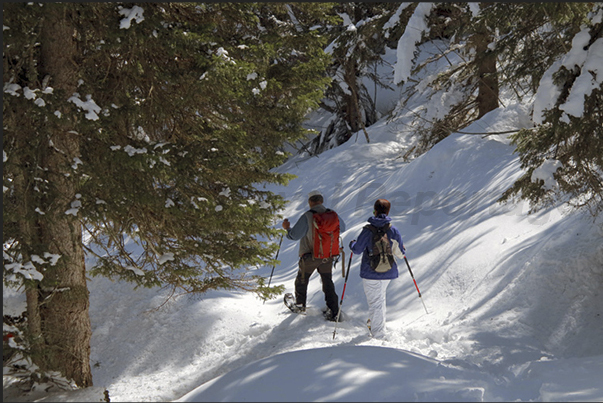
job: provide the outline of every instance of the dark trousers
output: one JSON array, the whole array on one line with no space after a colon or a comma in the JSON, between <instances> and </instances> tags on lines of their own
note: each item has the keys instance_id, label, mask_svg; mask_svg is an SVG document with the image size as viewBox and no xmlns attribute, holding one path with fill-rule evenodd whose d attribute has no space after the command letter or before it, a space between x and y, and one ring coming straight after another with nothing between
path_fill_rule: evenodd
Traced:
<instances>
[{"instance_id":1,"label":"dark trousers","mask_svg":"<svg viewBox=\"0 0 603 403\"><path fill-rule=\"evenodd\" d=\"M319 271L322 283L322 290L324 294L327 307L332 311L334 315L337 315L339 309L338 304L338 298L332 278L332 272L333 258L324 259L314 259L311 254L300 257L298 273L295 282L295 291L296 303L306 306L307 294L307 289L310 278L315 269Z\"/></svg>"}]
</instances>

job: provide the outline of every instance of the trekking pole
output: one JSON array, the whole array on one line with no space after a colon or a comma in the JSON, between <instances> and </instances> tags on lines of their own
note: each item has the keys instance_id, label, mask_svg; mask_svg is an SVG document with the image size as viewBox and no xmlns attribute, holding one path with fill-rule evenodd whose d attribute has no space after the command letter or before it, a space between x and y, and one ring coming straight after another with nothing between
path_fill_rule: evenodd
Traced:
<instances>
[{"instance_id":1,"label":"trekking pole","mask_svg":"<svg viewBox=\"0 0 603 403\"><path fill-rule=\"evenodd\" d=\"M410 274L412 278L418 293L420 299L422 303L427 314L429 314L429 313L426 307L422 298L421 292L419 290L417 283L415 279L412 271L408 261L405 255L404 254L404 259L408 268Z\"/></svg>"},{"instance_id":2,"label":"trekking pole","mask_svg":"<svg viewBox=\"0 0 603 403\"><path fill-rule=\"evenodd\" d=\"M280 250L284 234L282 234L280 239L279 244L276 255L274 259L276 260L278 257ZM270 287L271 280L272 278L276 263L274 263L272 269L269 280L269 282L267 287ZM263 304L265 304L265 302L266 298L264 298Z\"/></svg>"},{"instance_id":3,"label":"trekking pole","mask_svg":"<svg viewBox=\"0 0 603 403\"><path fill-rule=\"evenodd\" d=\"M343 277L344 279L346 270L345 269L345 254L344 247L342 246L340 248L340 253L342 261L342 279ZM343 242L340 236L340 245L344 245L343 244Z\"/></svg>"},{"instance_id":4,"label":"trekking pole","mask_svg":"<svg viewBox=\"0 0 603 403\"><path fill-rule=\"evenodd\" d=\"M352 250L350 253L350 257L348 263L342 294L339 306L338 315L337 313L335 328L333 334L333 339L335 339L337 328L337 327L341 313L341 309L345 293L348 278L352 259L353 254Z\"/></svg>"}]
</instances>

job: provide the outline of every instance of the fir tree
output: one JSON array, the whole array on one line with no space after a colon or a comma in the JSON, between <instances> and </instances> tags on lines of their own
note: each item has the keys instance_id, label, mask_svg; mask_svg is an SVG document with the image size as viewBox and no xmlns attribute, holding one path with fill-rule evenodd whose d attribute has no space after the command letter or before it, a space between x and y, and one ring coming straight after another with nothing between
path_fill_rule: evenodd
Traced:
<instances>
[{"instance_id":1,"label":"fir tree","mask_svg":"<svg viewBox=\"0 0 603 403\"><path fill-rule=\"evenodd\" d=\"M533 119L536 127L522 130L512 136L522 165L526 172L502 197L502 201L510 200L515 196L532 201L532 211L559 201L566 201L575 208L588 210L594 216L598 216L603 210L603 92L600 60L603 53L603 7L598 3L585 23L581 24L580 31L572 37L572 44L543 74L539 84L544 93L537 92ZM546 164L556 168L553 176L556 184L547 183L534 171Z\"/></svg>"},{"instance_id":2,"label":"fir tree","mask_svg":"<svg viewBox=\"0 0 603 403\"><path fill-rule=\"evenodd\" d=\"M384 25L400 5L393 3L343 3L334 8L342 22L330 30L331 42L327 50L332 56L332 61L328 71L333 80L321 105L324 110L335 115L327 127L323 128L319 136L313 139L310 146L313 155L346 142L355 133L362 131L367 142L371 142L365 128L376 122L378 118L375 103L363 82L367 77L374 82L376 86L387 87L374 73L376 65L383 63L381 56L387 43L387 38L382 35Z\"/></svg>"},{"instance_id":3,"label":"fir tree","mask_svg":"<svg viewBox=\"0 0 603 403\"><path fill-rule=\"evenodd\" d=\"M201 293L211 289L245 289L267 298L280 291L278 287L266 288L261 278L248 275L244 269L272 262L276 245L270 241L278 232L272 224L286 200L262 188L263 183L285 184L290 176L270 170L285 161L282 145L306 135L302 122L309 110L316 107L329 80L324 73L329 58L323 51L326 42L317 29L299 29L299 21L316 20L327 4L232 3L6 3L4 7L3 105L4 143L3 206L4 282L23 285L27 296L27 326L23 336L34 363L46 374L57 371L83 388L92 385L89 361L90 333L85 257L93 257L89 273L127 280L146 287L164 286L187 293Z\"/></svg>"},{"instance_id":4,"label":"fir tree","mask_svg":"<svg viewBox=\"0 0 603 403\"><path fill-rule=\"evenodd\" d=\"M543 73L559 55L567 51L571 39L585 20L586 14L591 7L588 3L438 3L429 17L429 31L424 40L432 42L442 50L414 68L415 74L435 62L445 59L449 66L447 70L428 83L429 97L435 105L428 104L424 111L417 111L416 128L419 135L418 145L407 154L420 155L453 132L458 132L475 120L501 105L498 97L499 91L509 89L515 93L519 101L533 94ZM446 105L446 111L439 111L435 120L424 119L424 115L434 106L444 110L438 101L445 96L456 99L453 104ZM405 94L408 100L417 90L417 85L409 85ZM406 107L403 99L398 108Z\"/></svg>"},{"instance_id":5,"label":"fir tree","mask_svg":"<svg viewBox=\"0 0 603 403\"><path fill-rule=\"evenodd\" d=\"M421 110L412 111L414 118L412 129L417 135L417 143L406 153L405 158L421 155L456 130L462 128L478 117L478 106L476 94L479 94L480 75L479 70L483 59L476 57L476 47L483 48L486 41L484 35L490 31L483 23L480 33L471 24L477 24L477 16L479 9L477 3L435 3L428 14L424 17L426 28L421 34L420 42L415 45L431 43L437 51L432 55L421 61L413 60L412 68L407 79L401 78L399 85L405 84L404 96L397 105L395 113L406 109L407 102L415 95L428 97L429 101ZM442 62L448 68L434 77L427 77L425 83L418 80L416 76L431 66ZM410 19L414 17L416 25L426 6L419 9L415 6L409 19L404 24L402 35L414 36L416 28L408 27ZM405 48L403 54L417 54Z\"/></svg>"}]
</instances>

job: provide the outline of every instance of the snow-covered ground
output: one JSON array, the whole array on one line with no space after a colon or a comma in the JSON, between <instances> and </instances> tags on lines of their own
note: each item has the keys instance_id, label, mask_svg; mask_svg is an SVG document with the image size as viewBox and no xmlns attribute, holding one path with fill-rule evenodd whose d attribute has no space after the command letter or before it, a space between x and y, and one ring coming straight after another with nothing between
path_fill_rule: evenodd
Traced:
<instances>
[{"instance_id":1,"label":"snow-covered ground","mask_svg":"<svg viewBox=\"0 0 603 403\"><path fill-rule=\"evenodd\" d=\"M387 198L392 204L390 215L403 236L407 256L427 309L426 313L405 264L388 288L388 335L385 340L371 340L365 325L369 313L359 276L359 256L353 256L342 308L345 320L337 325L322 318L321 309L325 304L318 274L312 276L308 291L308 315L293 315L279 299L265 301L241 292L212 291L200 297L182 296L163 305L168 293L158 289L134 289L133 285L96 277L90 280L93 388L73 392L35 393L24 396L4 395L13 401L101 401L105 388L113 401L603 401L603 223L558 205L529 216L527 203L501 205L496 200L522 173L513 147L505 136L453 134L424 155L407 163L402 157L414 140L407 127L403 132L385 118L367 129L371 142L367 143L363 134L316 157L297 156L278 169L298 175L285 187L269 187L291 201L282 215L294 222L307 208L307 193L316 188L324 191L326 206L335 209L348 225L342 236L348 264L350 240L357 238L377 198ZM505 107L491 112L462 132L517 130L530 124L529 107L505 100ZM297 243L284 238L271 284L284 284L291 293L297 269ZM345 282L338 263L333 277L340 297ZM4 310L11 309L18 299L5 289ZM253 272L268 278L273 267L259 267Z\"/></svg>"}]
</instances>

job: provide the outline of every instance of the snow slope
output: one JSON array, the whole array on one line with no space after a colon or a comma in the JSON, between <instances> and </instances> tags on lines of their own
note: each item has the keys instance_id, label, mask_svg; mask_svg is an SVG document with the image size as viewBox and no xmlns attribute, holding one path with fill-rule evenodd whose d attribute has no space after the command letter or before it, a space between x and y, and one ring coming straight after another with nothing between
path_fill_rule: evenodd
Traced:
<instances>
[{"instance_id":1,"label":"snow slope","mask_svg":"<svg viewBox=\"0 0 603 403\"><path fill-rule=\"evenodd\" d=\"M392 201L391 216L402 233L408 256L430 314L425 314L408 273L401 272L401 277L390 285L388 295L390 336L386 342L367 340L364 325L367 308L358 274L358 259L353 262L344 302L347 321L342 323L335 342L329 341L329 325L297 331L309 318L292 318L294 334L290 343L292 349L337 345L375 345L409 351L458 367L491 375L490 385L522 383L525 376L543 367L559 369L558 360L603 355L600 287L602 283L603 249L600 229L579 215L565 213L561 207L527 216L528 205L500 205L496 201L521 173L513 148L502 136L453 135L416 160L406 164L399 158L404 149L404 138L398 138L383 121L370 129L371 144L361 139L302 162L293 160L284 169L300 176L291 182L284 193L293 200L285 215L295 219L304 211L307 192L317 187L327 195L327 205L337 210L347 223L349 229L343 235L345 245L359 233L370 213L375 199L383 197ZM465 132L497 131L517 129L526 123L526 111L518 105L493 111ZM275 273L276 284L283 282L291 292L295 271L295 243L285 241L281 255L282 265ZM506 394L484 387L487 400L546 399L550 391L532 385L532 390L523 395ZM310 304L317 309L323 305L319 281L315 279ZM438 396L444 400L468 397L456 383L454 388ZM209 397L198 393L197 398L219 399L220 394L211 394L208 386ZM430 400L438 395L420 395L419 400ZM243 388L232 400L249 392ZM323 395L324 400L333 400L337 395ZM595 396L602 397L602 389L596 388ZM342 278L337 278L338 289L342 290ZM279 309L280 301L267 303ZM355 397L363 401L371 394ZM413 389L405 382L401 389Z\"/></svg>"},{"instance_id":2,"label":"snow slope","mask_svg":"<svg viewBox=\"0 0 603 403\"><path fill-rule=\"evenodd\" d=\"M527 203L501 205L496 201L521 173L518 159L505 136L454 134L420 157L408 163L401 158L414 141L407 127L403 133L384 119L367 129L371 142L367 144L363 134L316 157L296 156L278 170L298 175L285 187L269 187L291 200L283 214L293 222L307 209L307 193L316 188L324 191L327 206L335 209L345 220L348 230L342 234L348 261L348 242L358 236L378 197L392 201L391 218L401 232L411 267L429 313L425 312L408 271L401 265L400 277L390 284L387 297L389 334L385 340L371 340L365 326L368 309L359 276L359 257L354 255L343 304L345 319L334 334L334 323L323 321L320 310L324 305L319 276L312 275L308 291L308 315L292 315L279 299L264 302L249 294L213 291L199 297L182 296L164 305L168 293L158 289L133 289L132 285L95 277L90 281L94 388L76 392L32 393L26 396L6 395L13 401L100 401L105 388L113 401L603 401L603 297L603 263L602 222L557 206L529 216ZM529 106L506 101L507 106L491 112L462 132L515 130L529 125ZM284 239L271 284L284 284L291 293L297 268L297 243ZM339 297L345 283L338 264L333 276ZM272 267L259 267L253 273L269 278ZM18 298L9 293L3 297L5 310Z\"/></svg>"},{"instance_id":3,"label":"snow slope","mask_svg":"<svg viewBox=\"0 0 603 403\"><path fill-rule=\"evenodd\" d=\"M411 163L401 161L405 138L397 138L384 121L370 128L371 144L362 138L309 159L294 159L280 169L299 175L287 187L276 189L292 200L284 215L295 220L305 209L307 192L317 187L325 192L327 205L336 209L349 226L343 237L345 245L359 234L376 198L385 197L392 202L391 216L403 235L408 258L430 314L425 313L408 272L403 270L388 289L388 338L382 342L370 339L365 328L367 307L358 273L359 258L353 258L343 306L346 320L340 324L333 340L334 323L323 321L319 310L325 304L317 274L310 279L308 316L292 315L278 299L264 302L243 293L211 292L198 299L184 296L161 307L167 295L160 290L133 289L131 285L94 277L91 282L92 354L95 389L71 395L54 395L54 401L80 399L108 388L112 401L307 401L417 400L422 401L598 401L603 400L603 372L602 313L603 250L600 225L579 214L567 213L561 206L528 216L526 204L500 205L495 201L521 172L512 148L504 137L454 134ZM293 291L297 244L284 240L272 281ZM523 120L524 109L518 106L493 111L479 122L480 129L517 128ZM333 278L340 294L344 281L338 266ZM256 272L268 278L272 267L261 267Z\"/></svg>"},{"instance_id":4,"label":"snow slope","mask_svg":"<svg viewBox=\"0 0 603 403\"><path fill-rule=\"evenodd\" d=\"M116 400L172 400L191 390L183 401L226 401L469 400L603 400L603 342L603 300L600 293L603 276L603 250L600 227L578 214L569 214L559 207L528 216L526 204L503 206L495 201L521 172L513 148L504 137L454 134L417 159L405 164L399 157L405 143L383 122L370 128L371 144L361 138L308 160L293 160L281 170L297 173L298 177L281 190L291 201L284 215L294 221L306 208L306 194L318 187L347 223L348 229L343 235L344 246L357 236L371 212L374 200L382 196L392 201L391 217L402 233L408 257L429 313L425 314L410 276L406 270L388 287L388 338L384 342L370 339L365 328L367 307L358 273L359 258L353 259L343 306L345 317L333 339L334 323L324 321L319 313L324 304L319 277L313 275L309 289L309 314L305 317L290 314L279 299L265 302L244 294L211 293L199 300L184 298L154 313L147 310L163 301L161 293L138 290L133 298L110 292L108 280L93 279L93 358L101 362L95 373L97 384L106 385ZM296 269L297 243L284 240L272 281L292 292ZM479 131L518 128L524 120L524 109L518 106L494 111L479 121ZM336 269L334 278L340 294L344 279ZM268 278L271 268L264 267L257 271Z\"/></svg>"}]
</instances>

